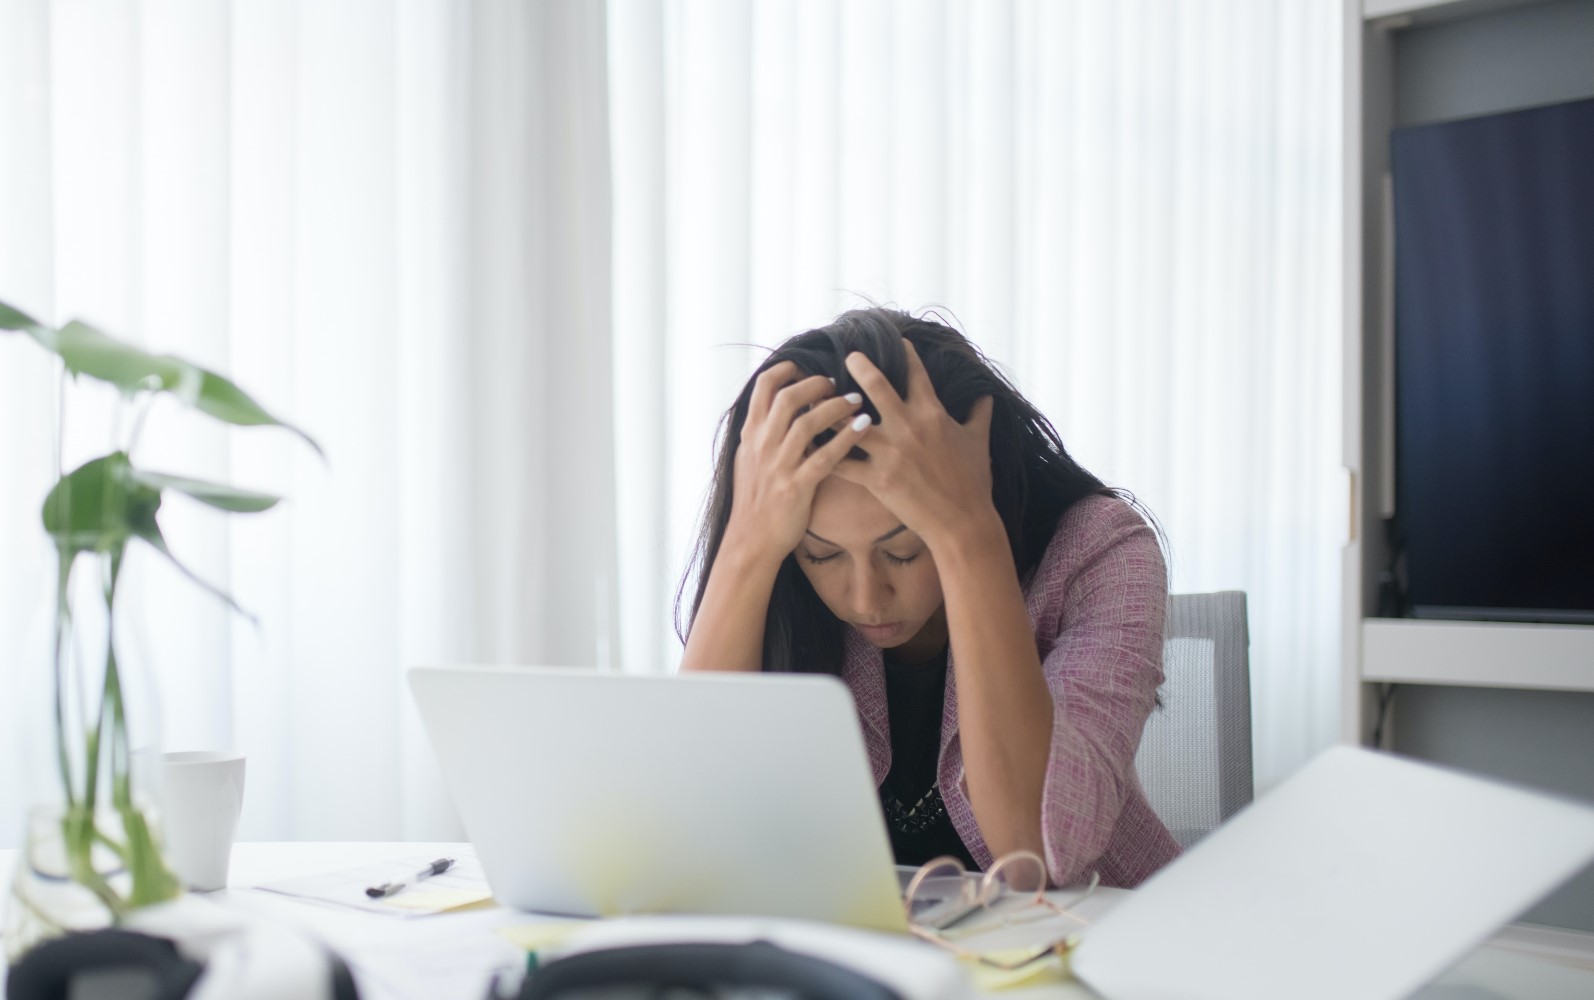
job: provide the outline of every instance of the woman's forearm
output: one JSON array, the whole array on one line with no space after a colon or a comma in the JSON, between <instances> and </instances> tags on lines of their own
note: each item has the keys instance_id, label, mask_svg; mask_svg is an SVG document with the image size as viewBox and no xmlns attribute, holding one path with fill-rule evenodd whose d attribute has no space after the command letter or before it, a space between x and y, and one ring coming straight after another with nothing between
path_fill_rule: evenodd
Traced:
<instances>
[{"instance_id":1,"label":"woman's forearm","mask_svg":"<svg viewBox=\"0 0 1594 1000\"><path fill-rule=\"evenodd\" d=\"M680 670L685 671L759 671L762 667L764 628L774 584L783 556L762 551L758 546L746 543L729 528L712 565L706 589L689 632Z\"/></svg>"},{"instance_id":2,"label":"woman's forearm","mask_svg":"<svg viewBox=\"0 0 1594 1000\"><path fill-rule=\"evenodd\" d=\"M929 540L942 581L955 674L960 737L965 765L969 800L983 836L994 857L1022 848L1043 855L1042 802L1055 713L1005 531L993 509L988 517L968 519L946 537Z\"/></svg>"}]
</instances>

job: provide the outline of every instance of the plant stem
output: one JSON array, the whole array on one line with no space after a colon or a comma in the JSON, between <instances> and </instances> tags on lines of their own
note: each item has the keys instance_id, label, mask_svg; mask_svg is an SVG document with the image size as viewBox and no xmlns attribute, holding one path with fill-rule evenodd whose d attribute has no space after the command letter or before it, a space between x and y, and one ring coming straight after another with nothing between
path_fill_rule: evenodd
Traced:
<instances>
[{"instance_id":1,"label":"plant stem","mask_svg":"<svg viewBox=\"0 0 1594 1000\"><path fill-rule=\"evenodd\" d=\"M110 753L112 772L112 802L122 820L126 847L125 859L132 883L127 902L136 907L171 899L181 888L161 857L158 845L141 810L136 806L133 795L129 736L115 648L114 603L121 564L121 551L111 553L105 598L108 627L106 697L112 725Z\"/></svg>"},{"instance_id":2,"label":"plant stem","mask_svg":"<svg viewBox=\"0 0 1594 1000\"><path fill-rule=\"evenodd\" d=\"M126 847L105 834L96 826L92 832L94 841L114 853L124 868L129 864L128 852Z\"/></svg>"},{"instance_id":3,"label":"plant stem","mask_svg":"<svg viewBox=\"0 0 1594 1000\"><path fill-rule=\"evenodd\" d=\"M87 734L85 749L84 792L82 805L92 813L98 802L98 776L102 730L104 725L109 692L102 689L100 706L92 728ZM107 673L104 683L108 686L113 678Z\"/></svg>"},{"instance_id":4,"label":"plant stem","mask_svg":"<svg viewBox=\"0 0 1594 1000\"><path fill-rule=\"evenodd\" d=\"M68 810L76 806L76 794L73 785L66 739L65 708L66 665L64 661L66 629L70 621L69 602L70 579L74 558L64 547L58 550L58 577L54 648L54 699L56 747L61 780Z\"/></svg>"},{"instance_id":5,"label":"plant stem","mask_svg":"<svg viewBox=\"0 0 1594 1000\"><path fill-rule=\"evenodd\" d=\"M73 878L94 893L119 921L127 909L125 901L95 869L92 856L95 839L109 839L97 829L98 779L102 732L108 715L121 716L120 684L114 657L113 622L107 614L107 660L99 709L94 724L87 736L83 800L77 806L69 808L63 822L63 833ZM105 590L108 613L114 596L114 581L119 569L119 553L110 553ZM113 720L113 741L116 724Z\"/></svg>"},{"instance_id":6,"label":"plant stem","mask_svg":"<svg viewBox=\"0 0 1594 1000\"><path fill-rule=\"evenodd\" d=\"M104 593L106 620L106 666L105 689L106 713L110 716L111 726L110 760L112 772L112 802L117 809L124 811L132 807L129 767L129 747L119 668L116 653L114 604L121 565L122 553L120 549L109 554Z\"/></svg>"},{"instance_id":7,"label":"plant stem","mask_svg":"<svg viewBox=\"0 0 1594 1000\"><path fill-rule=\"evenodd\" d=\"M128 808L131 804L128 774L126 727L119 673L113 642L108 642L105 691L105 709L111 723L109 751L109 760L111 768L111 797L113 806L118 809Z\"/></svg>"},{"instance_id":8,"label":"plant stem","mask_svg":"<svg viewBox=\"0 0 1594 1000\"><path fill-rule=\"evenodd\" d=\"M76 805L76 796L67 747L65 720L66 715L65 696L68 665L65 660L66 649L65 638L71 620L70 603L70 579L76 556L75 550L58 546L58 578L54 649L54 689L57 753L63 788L68 809ZM63 360L57 378L57 409L53 440L57 483L64 478L64 435L67 371ZM66 520L69 524L71 494L69 490L64 498Z\"/></svg>"},{"instance_id":9,"label":"plant stem","mask_svg":"<svg viewBox=\"0 0 1594 1000\"><path fill-rule=\"evenodd\" d=\"M132 405L136 408L132 428L124 450L131 460L140 439L144 423L153 405L154 393L146 392Z\"/></svg>"},{"instance_id":10,"label":"plant stem","mask_svg":"<svg viewBox=\"0 0 1594 1000\"><path fill-rule=\"evenodd\" d=\"M104 674L100 708L93 728L88 736L84 802L91 811L97 807L98 776L103 730L107 716L121 714L121 703L119 677L117 673L114 646L114 621L112 616L116 582L119 575L122 550L118 548L105 554L103 592L106 609L106 666ZM112 737L115 738L115 721L113 720Z\"/></svg>"},{"instance_id":11,"label":"plant stem","mask_svg":"<svg viewBox=\"0 0 1594 1000\"><path fill-rule=\"evenodd\" d=\"M125 901L94 868L92 858L92 847L98 832L95 827L95 816L92 808L79 807L68 812L62 820L63 835L67 850L69 866L73 879L94 893L118 921L125 915L127 908Z\"/></svg>"}]
</instances>

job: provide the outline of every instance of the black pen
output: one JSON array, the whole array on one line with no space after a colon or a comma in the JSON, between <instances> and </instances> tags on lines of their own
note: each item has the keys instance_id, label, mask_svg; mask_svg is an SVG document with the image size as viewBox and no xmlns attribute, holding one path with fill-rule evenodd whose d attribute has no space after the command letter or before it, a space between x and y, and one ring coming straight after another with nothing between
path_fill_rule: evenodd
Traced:
<instances>
[{"instance_id":1,"label":"black pen","mask_svg":"<svg viewBox=\"0 0 1594 1000\"><path fill-rule=\"evenodd\" d=\"M455 864L455 858L442 858L435 861L415 874L411 881L418 881L445 872ZM367 887L366 892L367 896L373 898L382 898L393 895L404 888L408 882L390 882L379 886Z\"/></svg>"}]
</instances>

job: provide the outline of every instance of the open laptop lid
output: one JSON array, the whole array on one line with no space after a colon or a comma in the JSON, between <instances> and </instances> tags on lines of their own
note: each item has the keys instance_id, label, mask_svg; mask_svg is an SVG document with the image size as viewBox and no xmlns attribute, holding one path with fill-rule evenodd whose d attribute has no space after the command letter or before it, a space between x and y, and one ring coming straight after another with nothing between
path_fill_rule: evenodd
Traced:
<instances>
[{"instance_id":1,"label":"open laptop lid","mask_svg":"<svg viewBox=\"0 0 1594 1000\"><path fill-rule=\"evenodd\" d=\"M840 680L826 676L696 674L671 677L624 675L565 668L453 667L411 669L408 678L449 790L498 900L531 911L592 916L670 912L799 917L888 930L906 929L888 837L851 696Z\"/></svg>"},{"instance_id":2,"label":"open laptop lid","mask_svg":"<svg viewBox=\"0 0 1594 1000\"><path fill-rule=\"evenodd\" d=\"M1326 1000L1400 998L1417 990L1594 858L1594 809L1369 750L1340 747L1327 751L1164 869L1090 928L1072 961L1074 973L1107 998L1152 997Z\"/></svg>"}]
</instances>

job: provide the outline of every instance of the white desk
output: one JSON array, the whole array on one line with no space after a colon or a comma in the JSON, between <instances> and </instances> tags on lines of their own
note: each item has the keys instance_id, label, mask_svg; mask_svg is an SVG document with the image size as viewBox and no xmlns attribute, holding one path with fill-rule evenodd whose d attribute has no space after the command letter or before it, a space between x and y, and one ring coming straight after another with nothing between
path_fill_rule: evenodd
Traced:
<instances>
[{"instance_id":1,"label":"white desk","mask_svg":"<svg viewBox=\"0 0 1594 1000\"><path fill-rule=\"evenodd\" d=\"M499 907L410 919L382 916L297 901L288 897L239 890L262 882L358 866L416 854L446 855L461 845L413 843L280 843L236 845L233 856L230 889L209 896L226 907L287 920L323 938L336 950L371 961L374 956L391 975L359 975L364 1000L401 1000L428 995L440 1000L478 1000L492 968L523 963L524 955L492 932L495 927L532 923L536 918ZM1594 995L1594 936L1509 928L1418 995L1425 1000L1587 1000ZM1094 995L1072 984L1010 990L999 995L1017 1000L1080 1000ZM1082 916L1099 916L1125 895L1121 890L1101 889L1081 908ZM17 851L0 851L0 884L8 886ZM1326 942L1325 961L1336 960L1331 942Z\"/></svg>"}]
</instances>

